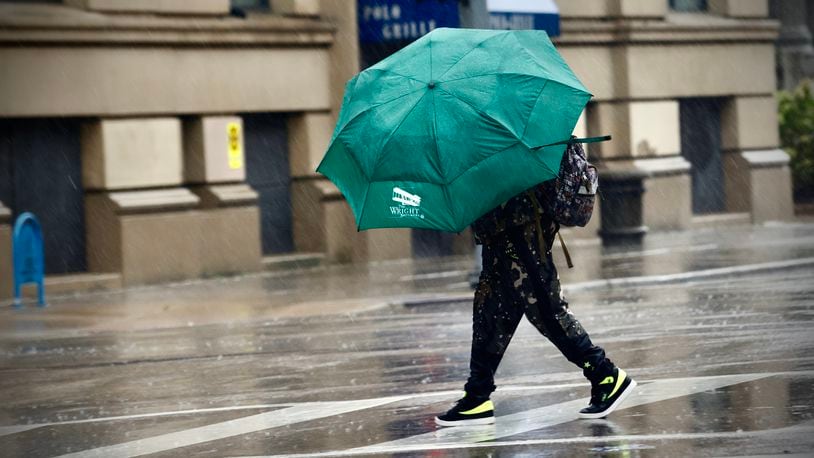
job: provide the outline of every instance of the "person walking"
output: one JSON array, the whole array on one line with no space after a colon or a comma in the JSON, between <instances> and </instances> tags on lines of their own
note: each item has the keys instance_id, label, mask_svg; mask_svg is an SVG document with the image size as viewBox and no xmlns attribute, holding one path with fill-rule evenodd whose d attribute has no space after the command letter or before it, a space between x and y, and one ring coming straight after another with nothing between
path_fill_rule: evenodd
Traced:
<instances>
[{"instance_id":1,"label":"person walking","mask_svg":"<svg viewBox=\"0 0 814 458\"><path fill-rule=\"evenodd\" d=\"M547 198L540 185L510 199L471 224L477 243L482 245L482 268L474 296L473 313L473 332L470 361L470 374L465 386L465 395L447 412L434 418L437 425L444 426L494 424L494 406L489 396L495 390L494 375L523 314L541 334L549 339L569 361L579 367L592 386L589 405L579 412L581 418L602 418L613 412L634 389L636 382L610 360L603 349L592 342L588 334L570 310L562 294L558 273L552 259L551 248L559 227L552 214L540 201ZM583 158L585 154L577 142L567 148L579 148Z\"/></svg>"}]
</instances>

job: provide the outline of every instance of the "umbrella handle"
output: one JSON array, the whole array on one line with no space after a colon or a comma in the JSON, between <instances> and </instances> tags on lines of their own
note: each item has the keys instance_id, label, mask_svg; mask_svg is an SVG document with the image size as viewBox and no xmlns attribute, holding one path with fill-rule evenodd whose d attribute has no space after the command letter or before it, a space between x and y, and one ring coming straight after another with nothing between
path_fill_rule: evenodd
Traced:
<instances>
[{"instance_id":1,"label":"umbrella handle","mask_svg":"<svg viewBox=\"0 0 814 458\"><path fill-rule=\"evenodd\" d=\"M550 146L565 144L584 143L594 143L608 141L612 139L611 135L606 135L604 136L591 137L581 138L573 137L566 140L556 142L552 143L531 148L531 149L535 150Z\"/></svg>"}]
</instances>

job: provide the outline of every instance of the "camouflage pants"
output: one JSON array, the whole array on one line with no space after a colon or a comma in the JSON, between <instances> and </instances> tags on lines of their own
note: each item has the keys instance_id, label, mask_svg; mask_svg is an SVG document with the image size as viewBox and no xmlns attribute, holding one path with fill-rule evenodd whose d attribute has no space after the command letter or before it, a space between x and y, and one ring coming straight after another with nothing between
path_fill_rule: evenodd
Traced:
<instances>
[{"instance_id":1,"label":"camouflage pants","mask_svg":"<svg viewBox=\"0 0 814 458\"><path fill-rule=\"evenodd\" d=\"M540 246L534 224L506 230L499 236L484 243L482 256L483 266L475 296L473 310L473 335L470 365L470 376L465 387L467 393L486 397L495 389L494 374L523 315L546 337L558 348L567 359L582 369L587 378L594 379L613 370L613 365L606 357L603 348L593 345L587 333L570 311L562 295L558 274L552 261L551 248L554 234L547 234L546 252L540 255Z\"/></svg>"}]
</instances>

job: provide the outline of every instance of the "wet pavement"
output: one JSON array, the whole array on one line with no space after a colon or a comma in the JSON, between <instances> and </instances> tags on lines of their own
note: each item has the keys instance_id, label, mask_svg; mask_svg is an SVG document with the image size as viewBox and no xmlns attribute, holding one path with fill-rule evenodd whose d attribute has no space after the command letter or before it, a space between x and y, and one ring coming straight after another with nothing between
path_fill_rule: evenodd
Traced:
<instances>
[{"instance_id":1,"label":"wet pavement","mask_svg":"<svg viewBox=\"0 0 814 458\"><path fill-rule=\"evenodd\" d=\"M47 309L0 310L0 456L380 456L810 456L814 445L814 224L772 224L764 226L653 235L644 246L608 249L595 245L570 246L577 268L561 271L573 312L610 357L640 383L635 393L608 420L576 420L576 411L586 403L590 388L576 369L524 320L497 374L496 424L488 427L437 429L431 419L457 399L466 376L471 332L471 306L466 277L472 258L382 263L366 266L332 267L51 298Z\"/></svg>"}]
</instances>

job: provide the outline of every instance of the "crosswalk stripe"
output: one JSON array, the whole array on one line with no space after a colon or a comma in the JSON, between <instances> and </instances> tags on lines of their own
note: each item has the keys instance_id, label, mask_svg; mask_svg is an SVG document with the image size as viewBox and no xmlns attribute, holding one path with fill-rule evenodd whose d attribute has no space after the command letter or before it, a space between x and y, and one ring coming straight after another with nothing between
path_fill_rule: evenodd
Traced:
<instances>
[{"instance_id":1,"label":"crosswalk stripe","mask_svg":"<svg viewBox=\"0 0 814 458\"><path fill-rule=\"evenodd\" d=\"M0 437L38 428L56 426L79 424L108 422L149 418L213 413L246 410L263 410L294 406L293 402L283 404L268 404L246 405L181 410L157 412L152 412L137 414L103 417L88 418L22 425L0 426Z\"/></svg>"},{"instance_id":2,"label":"crosswalk stripe","mask_svg":"<svg viewBox=\"0 0 814 458\"><path fill-rule=\"evenodd\" d=\"M32 425L20 425L4 426L0 427L0 437L7 435L15 434L37 428L42 426L39 424Z\"/></svg>"},{"instance_id":3,"label":"crosswalk stripe","mask_svg":"<svg viewBox=\"0 0 814 458\"><path fill-rule=\"evenodd\" d=\"M130 457L166 451L293 424L352 412L417 398L455 394L456 390L444 392L428 392L360 400L307 403L222 422L118 444L100 447L68 454L61 457ZM463 449L487 443L497 447L512 441L498 442L499 439L576 420L578 410L587 404L587 399L579 399L498 417L495 425L478 428L445 428L392 441L357 448L318 453L285 455L269 455L264 458L298 457L349 456L440 449ZM620 409L648 404L787 373L753 373L716 376L663 379L642 383ZM43 425L17 425L2 427L10 434L35 428ZM515 391L533 387L511 387L500 391Z\"/></svg>"},{"instance_id":4,"label":"crosswalk stripe","mask_svg":"<svg viewBox=\"0 0 814 458\"><path fill-rule=\"evenodd\" d=\"M64 455L60 458L99 457L109 458L120 457L131 457L160 452L273 428L342 414L378 406L406 399L410 396L396 396L392 397L305 405L290 407L227 421L109 446L105 446Z\"/></svg>"},{"instance_id":5,"label":"crosswalk stripe","mask_svg":"<svg viewBox=\"0 0 814 458\"><path fill-rule=\"evenodd\" d=\"M160 417L169 417L183 415L193 415L246 410L265 410L277 408L311 405L320 406L336 403L338 401L311 401L309 402L297 402L277 404L263 404L245 405L165 411L105 417L99 417L17 425L0 426L0 437L39 428L91 423L98 423ZM587 386L586 382L573 383L534 385L508 386L499 388L501 392L522 391L537 391L544 390L548 391ZM448 390L412 394L403 396L411 399L429 397L445 397L462 394L462 390Z\"/></svg>"},{"instance_id":6,"label":"crosswalk stripe","mask_svg":"<svg viewBox=\"0 0 814 458\"><path fill-rule=\"evenodd\" d=\"M624 443L659 442L673 440L700 440L753 437L766 435L789 434L797 435L814 433L814 425L806 424L774 429L750 431L728 431L701 433L670 433L598 436L586 436L576 437L485 442L470 444L466 448L491 448L513 446L587 444L606 444L610 443L619 444L618 448L620 452L625 450ZM321 456L348 456L340 452L331 452L324 454L298 455L277 455L280 456L314 457ZM797 458L810 458L811 454L783 454L782 457ZM437 450L462 448L458 444L438 445ZM232 458L259 458L242 456ZM744 456L740 458L758 458L757 456L749 457ZM603 423L609 423L603 419Z\"/></svg>"},{"instance_id":7,"label":"crosswalk stripe","mask_svg":"<svg viewBox=\"0 0 814 458\"><path fill-rule=\"evenodd\" d=\"M308 454L274 455L253 458L295 458L334 456L349 456L444 449L466 449L478 444L572 421L579 419L577 411L587 404L587 399L580 399L497 417L494 425L471 427L445 428L388 442L341 451ZM635 392L622 405L619 410L685 396L767 377L772 374L740 374L719 376L666 379L639 385ZM503 443L489 443L497 447Z\"/></svg>"}]
</instances>

